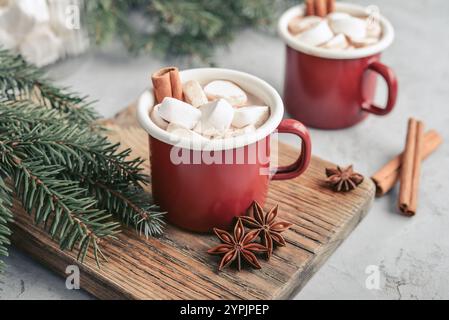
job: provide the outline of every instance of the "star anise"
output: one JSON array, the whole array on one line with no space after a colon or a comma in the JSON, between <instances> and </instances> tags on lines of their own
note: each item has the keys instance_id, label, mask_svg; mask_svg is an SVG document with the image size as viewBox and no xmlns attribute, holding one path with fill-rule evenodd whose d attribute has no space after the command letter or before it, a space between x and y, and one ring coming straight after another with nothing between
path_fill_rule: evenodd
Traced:
<instances>
[{"instance_id":1,"label":"star anise","mask_svg":"<svg viewBox=\"0 0 449 320\"><path fill-rule=\"evenodd\" d=\"M286 243L284 238L281 233L289 228L293 224L283 221L275 221L278 213L278 206L273 207L266 215L261 207L255 200L252 205L253 211L253 217L249 216L243 216L239 218L249 227L262 233L261 237L265 246L267 247L267 256L268 260L271 256L273 251L273 242L280 246L285 246Z\"/></svg>"},{"instance_id":2,"label":"star anise","mask_svg":"<svg viewBox=\"0 0 449 320\"><path fill-rule=\"evenodd\" d=\"M229 265L235 260L237 260L238 271L241 271L241 260L242 256L250 265L259 270L261 266L254 253L266 252L267 248L261 244L252 242L258 237L260 230L252 230L245 234L245 230L242 222L238 220L234 228L233 236L226 231L220 229L214 228L214 231L217 237L224 243L206 251L210 254L224 254L221 260L219 267L220 272L224 268Z\"/></svg>"},{"instance_id":3,"label":"star anise","mask_svg":"<svg viewBox=\"0 0 449 320\"><path fill-rule=\"evenodd\" d=\"M364 178L362 175L353 171L353 166L351 165L345 168L341 168L339 165L337 168L326 168L327 182L332 186L334 190L338 192L342 191L346 192L354 189L363 182Z\"/></svg>"}]
</instances>

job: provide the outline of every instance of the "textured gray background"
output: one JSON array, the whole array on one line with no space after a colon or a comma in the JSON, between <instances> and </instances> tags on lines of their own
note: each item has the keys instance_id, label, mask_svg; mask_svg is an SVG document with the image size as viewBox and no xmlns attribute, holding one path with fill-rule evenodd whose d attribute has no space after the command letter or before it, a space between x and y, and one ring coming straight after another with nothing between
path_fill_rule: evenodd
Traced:
<instances>
[{"instance_id":1,"label":"textured gray background","mask_svg":"<svg viewBox=\"0 0 449 320\"><path fill-rule=\"evenodd\" d=\"M395 206L397 191L377 200L369 214L298 295L296 299L432 299L449 298L449 218L448 213L449 147L444 145L424 163L418 215L410 219L396 214ZM434 128L440 131L445 139L449 138L449 114L448 110L449 92L449 1L442 0L387 1L387 0L358 1L365 5L376 3L396 28L396 41L384 54L383 61L394 68L399 79L399 96L396 110L386 118L371 116L364 122L350 129L335 131L311 130L314 154L343 165L353 163L360 172L369 176L403 147L407 118L413 116L424 120L428 128ZM177 62L164 62L148 56L136 58L126 56L121 48L86 54L82 57L66 61L51 67L50 72L59 82L98 99L97 108L105 116L110 116L135 99L148 83L149 73L163 65ZM218 66L246 71L265 79L282 93L284 60L284 46L277 37L244 30L228 49L217 52L215 59ZM1 285L0 299L88 299L93 297L82 291L65 290L65 281L13 248L7 261L8 268ZM381 273L381 285L379 290L367 290L365 269L370 265L378 266ZM380 85L380 93L384 92L384 86Z\"/></svg>"}]
</instances>

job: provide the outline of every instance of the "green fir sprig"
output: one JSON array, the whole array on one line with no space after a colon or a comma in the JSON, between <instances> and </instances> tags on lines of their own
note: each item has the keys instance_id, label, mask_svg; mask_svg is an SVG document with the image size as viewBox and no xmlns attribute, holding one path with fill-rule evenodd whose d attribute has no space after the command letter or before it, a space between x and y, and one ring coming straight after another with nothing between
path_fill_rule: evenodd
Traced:
<instances>
[{"instance_id":1,"label":"green fir sprig","mask_svg":"<svg viewBox=\"0 0 449 320\"><path fill-rule=\"evenodd\" d=\"M26 212L33 216L35 223L42 226L64 251L78 248L78 258L82 263L90 247L98 264L104 256L101 250L102 239L114 238L121 228L118 222L131 226L147 237L161 234L163 230L163 213L152 201L142 186L148 183L148 177L142 173L142 158L130 159L131 149L119 151L119 144L111 143L96 126L97 117L88 100L68 90L52 84L40 70L28 64L19 56L15 56L4 50L0 50L0 256L6 256L11 232L8 226L14 217L11 209L13 196L17 198ZM0 257L0 268L4 265Z\"/></svg>"},{"instance_id":2,"label":"green fir sprig","mask_svg":"<svg viewBox=\"0 0 449 320\"><path fill-rule=\"evenodd\" d=\"M84 17L90 33L97 44L104 44L115 38L120 39L131 52L151 51L156 52L163 56L186 56L202 61L210 59L216 47L228 44L239 30L246 27L263 27L272 26L278 13L297 1L291 0L234 0L230 1L218 0L133 0L129 1L95 0L85 1L86 13Z\"/></svg>"}]
</instances>

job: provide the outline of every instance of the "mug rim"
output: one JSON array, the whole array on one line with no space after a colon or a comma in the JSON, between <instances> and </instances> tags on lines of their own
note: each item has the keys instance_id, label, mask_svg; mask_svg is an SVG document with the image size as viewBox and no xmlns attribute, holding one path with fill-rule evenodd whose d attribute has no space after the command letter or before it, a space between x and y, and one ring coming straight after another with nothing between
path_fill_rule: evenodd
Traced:
<instances>
[{"instance_id":1,"label":"mug rim","mask_svg":"<svg viewBox=\"0 0 449 320\"><path fill-rule=\"evenodd\" d=\"M392 25L383 15L379 15L379 20L381 24L383 34L381 40L376 44L364 48L360 48L353 50L335 50L322 48L299 42L295 38L288 30L288 23L293 17L304 14L305 9L305 5L301 4L293 7L285 11L280 18L278 24L278 33L287 45L292 48L303 53L318 57L332 59L353 59L362 58L378 54L390 46L394 39L394 30ZM355 14L366 14L366 8L362 6L349 3L336 3L336 12L345 12Z\"/></svg>"},{"instance_id":2,"label":"mug rim","mask_svg":"<svg viewBox=\"0 0 449 320\"><path fill-rule=\"evenodd\" d=\"M222 68L196 68L194 69L187 69L179 72L180 76L182 82L199 78L214 80L229 80L234 82L240 86L245 87L244 90L260 98L270 109L270 115L264 124L251 133L223 139L210 140L193 143L191 139L183 137L176 136L157 126L152 120L150 116L150 112L154 106L155 101L152 87L144 91L139 98L137 106L137 119L141 126L150 136L170 145L190 150L209 151L220 151L240 148L264 139L276 130L282 119L284 112L284 106L281 97L275 89L265 81L257 77L247 73L235 70ZM262 98L253 91L258 91L261 95L264 93Z\"/></svg>"}]
</instances>

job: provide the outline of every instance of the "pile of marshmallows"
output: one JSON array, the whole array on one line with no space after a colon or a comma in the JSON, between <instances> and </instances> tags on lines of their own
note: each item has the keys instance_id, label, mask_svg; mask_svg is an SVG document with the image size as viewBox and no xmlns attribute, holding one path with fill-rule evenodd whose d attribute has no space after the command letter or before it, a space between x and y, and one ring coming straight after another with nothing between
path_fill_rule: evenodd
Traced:
<instances>
[{"instance_id":1,"label":"pile of marshmallows","mask_svg":"<svg viewBox=\"0 0 449 320\"><path fill-rule=\"evenodd\" d=\"M297 41L303 43L313 46L329 49L340 49L347 50L365 47L375 44L380 40L382 33L382 29L379 21L371 18L359 18L343 12L333 12L324 17L313 16L297 17L293 18L289 24L289 32L294 35Z\"/></svg>"},{"instance_id":2,"label":"pile of marshmallows","mask_svg":"<svg viewBox=\"0 0 449 320\"><path fill-rule=\"evenodd\" d=\"M20 53L27 61L32 63L39 67L47 65L67 56L77 55L87 50L89 43L87 33L79 26L76 17L80 17L78 11L83 0L0 0L0 47Z\"/></svg>"},{"instance_id":3,"label":"pile of marshmallows","mask_svg":"<svg viewBox=\"0 0 449 320\"><path fill-rule=\"evenodd\" d=\"M151 119L156 125L178 137L187 138L194 140L206 141L212 139L220 139L229 138L253 132L267 120L270 114L268 106L249 105L247 94L241 88L231 81L221 80L212 81L202 88L198 81L192 80L183 84L183 93L185 102L171 97L165 97L162 102L154 107L151 112Z\"/></svg>"}]
</instances>

